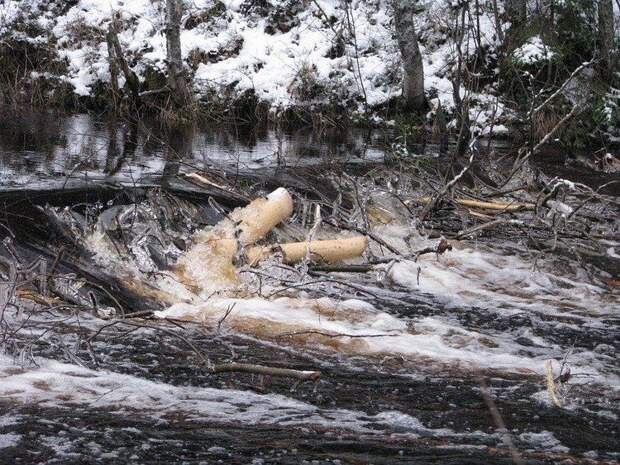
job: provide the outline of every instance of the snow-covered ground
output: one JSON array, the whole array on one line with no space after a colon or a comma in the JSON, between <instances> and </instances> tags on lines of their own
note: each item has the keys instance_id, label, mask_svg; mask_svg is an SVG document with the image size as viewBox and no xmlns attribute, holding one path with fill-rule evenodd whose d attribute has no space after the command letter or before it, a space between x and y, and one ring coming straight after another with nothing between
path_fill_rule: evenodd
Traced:
<instances>
[{"instance_id":1,"label":"snow-covered ground","mask_svg":"<svg viewBox=\"0 0 620 465\"><path fill-rule=\"evenodd\" d=\"M377 123L387 123L385 107L401 95L401 59L395 36L392 6L389 0L339 2L334 0L184 0L181 40L183 58L192 83L196 99L210 108L229 108L232 102L261 102L275 120L288 115L285 110L302 109L309 115L321 110ZM69 3L62 0L6 0L0 4L0 40L23 42L46 57L21 79L48 92L55 88L67 90L82 100L110 95L104 92L110 81L106 33L115 16L120 44L129 65L140 79L142 90L157 90L164 84L166 71L165 2L144 0L78 0ZM439 106L448 111L454 109L455 93L467 98L472 125L485 133L504 134L515 120L511 100L503 101L497 85L499 78L500 36L505 34L511 24L495 16L492 2L480 2L480 15L466 16L466 32L461 47L467 79L482 84L454 89L453 82L459 56L454 31L459 3L451 0L421 0L415 19L424 66L425 90L430 108L429 123ZM525 67L523 78L530 76L526 66L542 66L558 57L561 51L546 43L542 32L529 37L509 55L516 65ZM478 49L484 51L484 64L474 58ZM615 102L617 98L611 91L608 101ZM607 113L615 111L607 104ZM537 7L530 1L531 12Z\"/></svg>"},{"instance_id":2,"label":"snow-covered ground","mask_svg":"<svg viewBox=\"0 0 620 465\"><path fill-rule=\"evenodd\" d=\"M354 115L385 104L401 93L400 55L394 36L392 9L388 0L363 1L355 0L349 4L328 0L308 1L272 0L258 3L238 0L196 0L186 3L181 37L182 51L187 67L191 71L196 96L207 101L228 101L251 90L260 101L268 103L273 115L291 107L300 106L311 110L321 105L334 104ZM20 21L34 24L39 32L22 39L46 44L52 38L57 56L67 62L67 70L56 77L47 72L32 72L30 79L54 79L69 83L77 96L94 96L100 83L110 82L108 54L105 34L114 15L118 15L119 39L132 68L144 82L155 72L165 73L164 3L145 0L80 0L68 9L62 2L46 0L9 0L0 5L0 34L21 34L11 30ZM426 1L424 11L416 17L424 63L426 92L433 109L440 104L449 110L453 105L453 87L450 79L456 52L453 42L444 38L452 8L450 1ZM491 87L471 97L475 104L471 119L482 124L493 114L501 118L503 110L494 97ZM495 24L489 10L480 17L481 41L492 53L497 44Z\"/></svg>"}]
</instances>

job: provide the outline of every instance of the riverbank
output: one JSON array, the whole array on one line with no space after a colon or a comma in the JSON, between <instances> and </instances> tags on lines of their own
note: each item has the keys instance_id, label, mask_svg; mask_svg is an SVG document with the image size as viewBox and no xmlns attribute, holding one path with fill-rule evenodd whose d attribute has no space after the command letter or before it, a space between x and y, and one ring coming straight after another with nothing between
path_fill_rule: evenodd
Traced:
<instances>
[{"instance_id":1,"label":"riverbank","mask_svg":"<svg viewBox=\"0 0 620 465\"><path fill-rule=\"evenodd\" d=\"M394 36L392 11L388 1L352 2L347 6L324 1L287 1L255 2L203 0L188 5L181 31L182 53L192 86L196 116L203 120L256 120L314 126L353 125L389 125L404 112L399 103L402 78L399 50ZM23 2L9 1L0 6L0 54L5 65L3 96L5 104L45 106L77 110L116 111L128 104L123 73L118 76L120 93L116 96L111 85L110 58L106 36L113 18L125 60L139 81L139 92L150 112L166 114L166 95L160 92L166 83L166 69L163 4L146 1L118 2L63 2L28 0L28 9ZM429 114L417 120L420 126L432 125L438 110L451 114L455 109L451 71L455 58L451 43L443 38L441 19L445 5L429 1L418 18ZM470 118L473 126L500 134L506 133L511 116L489 82L474 90L462 88L471 101ZM480 17L482 44L493 55L498 44L493 37L492 11L486 9ZM530 50L529 57L537 57L536 50Z\"/></svg>"},{"instance_id":2,"label":"riverbank","mask_svg":"<svg viewBox=\"0 0 620 465\"><path fill-rule=\"evenodd\" d=\"M402 99L403 73L395 30L392 3L387 0L350 2L270 0L202 0L185 3L180 29L181 57L191 99L179 109L167 78L165 2L135 1L107 1L9 0L0 4L0 103L15 110L34 109L117 114L137 125L144 119L156 118L165 126L226 123L290 127L371 127L394 128L396 144L423 137L438 143L449 137L462 138L457 147L461 155L470 135L505 137L532 144L546 136L558 139L569 152L591 148L610 150L620 142L620 107L614 79L600 79L595 59L585 62L584 54L597 55L588 28L596 13L592 6L578 11L570 5L560 5L550 20L544 11L531 11L532 21L526 28L512 26L501 6L484 4L473 9L445 1L421 1L414 13L424 81L425 106L411 113ZM580 35L566 34L559 27L577 21ZM550 34L548 22L558 21L558 30Z\"/></svg>"}]
</instances>

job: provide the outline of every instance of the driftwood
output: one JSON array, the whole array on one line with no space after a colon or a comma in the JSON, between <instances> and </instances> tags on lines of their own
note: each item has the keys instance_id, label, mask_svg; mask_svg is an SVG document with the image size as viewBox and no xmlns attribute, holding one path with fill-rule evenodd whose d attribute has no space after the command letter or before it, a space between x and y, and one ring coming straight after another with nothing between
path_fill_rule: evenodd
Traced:
<instances>
[{"instance_id":1,"label":"driftwood","mask_svg":"<svg viewBox=\"0 0 620 465\"><path fill-rule=\"evenodd\" d=\"M401 261L405 259L416 261L420 256L433 253L441 255L447 251L452 250L452 245L446 240L442 238L439 242L436 247L428 247L420 250L412 254L403 257L381 258L362 264L346 264L342 265L324 264L312 265L309 271L316 272L364 273L373 271L377 265Z\"/></svg>"},{"instance_id":2,"label":"driftwood","mask_svg":"<svg viewBox=\"0 0 620 465\"><path fill-rule=\"evenodd\" d=\"M342 229L346 230L353 231L363 234L381 246L384 247L391 252L398 255L402 255L399 250L392 246L376 235L370 231L358 227L353 225L349 224L338 223L330 220L324 220L325 223L330 225L338 229Z\"/></svg>"},{"instance_id":3,"label":"driftwood","mask_svg":"<svg viewBox=\"0 0 620 465\"><path fill-rule=\"evenodd\" d=\"M453 201L458 204L467 207L491 210L510 212L529 210L535 210L535 204L527 203L515 203L493 202L480 201L476 200L461 198L454 198ZM424 202L429 202L433 200L429 197L424 197L420 200Z\"/></svg>"},{"instance_id":4,"label":"driftwood","mask_svg":"<svg viewBox=\"0 0 620 465\"><path fill-rule=\"evenodd\" d=\"M506 224L510 224L519 226L523 226L523 221L513 220L495 219L488 222L480 224L471 228L458 232L455 237L457 239L461 239L479 232L483 230L491 228L498 225Z\"/></svg>"},{"instance_id":5,"label":"driftwood","mask_svg":"<svg viewBox=\"0 0 620 465\"><path fill-rule=\"evenodd\" d=\"M251 265L254 265L264 258L278 251L282 253L284 262L290 264L300 262L306 258L310 261L334 263L352 258L358 257L363 254L368 244L368 239L364 236L356 236L354 237L343 238L332 240L322 240L307 242L287 243L269 247L253 247L247 251L248 260Z\"/></svg>"},{"instance_id":6,"label":"driftwood","mask_svg":"<svg viewBox=\"0 0 620 465\"><path fill-rule=\"evenodd\" d=\"M326 272L358 273L366 273L374 270L376 265L377 264L367 263L366 264L334 265L314 265L310 267L311 271Z\"/></svg>"},{"instance_id":7,"label":"driftwood","mask_svg":"<svg viewBox=\"0 0 620 465\"><path fill-rule=\"evenodd\" d=\"M201 186L206 186L213 187L227 191L227 187L216 183L197 173L189 173L184 176L189 180L193 181Z\"/></svg>"},{"instance_id":8,"label":"driftwood","mask_svg":"<svg viewBox=\"0 0 620 465\"><path fill-rule=\"evenodd\" d=\"M215 365L210 371L214 373L231 372L241 372L275 376L282 377L289 377L301 380L318 380L321 376L321 372L317 371L305 371L286 368L280 368L254 364L242 363L236 363L231 363Z\"/></svg>"}]
</instances>

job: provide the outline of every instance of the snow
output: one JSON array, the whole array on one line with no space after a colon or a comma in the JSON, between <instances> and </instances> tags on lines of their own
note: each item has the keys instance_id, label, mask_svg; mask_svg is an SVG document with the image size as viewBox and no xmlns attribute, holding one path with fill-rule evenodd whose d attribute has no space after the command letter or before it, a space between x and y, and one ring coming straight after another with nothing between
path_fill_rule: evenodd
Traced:
<instances>
[{"instance_id":1,"label":"snow","mask_svg":"<svg viewBox=\"0 0 620 465\"><path fill-rule=\"evenodd\" d=\"M3 32L18 18L21 11L20 6L20 2L17 0L8 0L1 3L0 6L0 33Z\"/></svg>"},{"instance_id":2,"label":"snow","mask_svg":"<svg viewBox=\"0 0 620 465\"><path fill-rule=\"evenodd\" d=\"M341 56L329 55L336 42L334 30L325 17L336 18L336 24L347 24L347 13L340 2L320 0L301 8L283 0L269 0L267 11L283 11L291 19L284 31L278 29L277 20L269 15L254 13L246 1L223 1L226 9L189 28L183 28L181 35L182 54L192 78L196 97L205 101L226 103L248 91L253 91L259 100L269 104L271 113L276 116L286 109L297 106L312 110L318 106L337 102L355 115L363 115L367 104L373 110L401 94L400 54L394 36L391 6L387 0L350 2L350 23L355 29L355 40L348 40ZM92 96L97 82L109 82L108 52L105 36L114 13L119 16L119 41L134 72L144 81L149 70L164 73L166 56L164 30L165 13L161 4L143 0L81 0L61 14L54 15L40 0L28 0L33 9L41 9L37 20L45 32L33 39L46 43L52 36L58 40L57 54L68 61L68 71L61 78L72 84L76 96ZM452 9L448 0L428 1L423 2L424 11L416 18L424 64L425 86L434 108L440 103L447 110L454 108L451 77L457 56L452 42L443 40ZM481 41L493 51L497 41L494 22L490 8L485 7L480 17ZM0 31L19 18L20 2L10 1L0 7ZM185 2L184 20L209 12L217 4L212 0ZM488 94L493 94L493 89L485 89L478 94L472 94L472 121L480 112L491 113ZM373 121L381 119L379 114L371 114ZM32 77L43 77L44 73Z\"/></svg>"},{"instance_id":3,"label":"snow","mask_svg":"<svg viewBox=\"0 0 620 465\"><path fill-rule=\"evenodd\" d=\"M541 61L549 61L553 58L555 54L544 42L540 36L536 35L528 39L524 44L513 51L513 56L522 63L531 64Z\"/></svg>"}]
</instances>

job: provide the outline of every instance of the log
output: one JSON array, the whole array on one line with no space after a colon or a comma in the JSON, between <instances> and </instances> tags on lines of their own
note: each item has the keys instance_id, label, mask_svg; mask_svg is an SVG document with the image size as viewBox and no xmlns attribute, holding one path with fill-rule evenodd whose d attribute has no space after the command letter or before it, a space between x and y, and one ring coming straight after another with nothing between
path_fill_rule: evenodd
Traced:
<instances>
[{"instance_id":1,"label":"log","mask_svg":"<svg viewBox=\"0 0 620 465\"><path fill-rule=\"evenodd\" d=\"M237 227L240 232L238 239L242 245L249 245L264 237L276 226L283 221L290 217L293 211L293 202L292 198L287 190L283 188L278 188L265 198L260 198L253 201L246 207L234 210L229 217L229 222L239 223Z\"/></svg>"},{"instance_id":2,"label":"log","mask_svg":"<svg viewBox=\"0 0 620 465\"><path fill-rule=\"evenodd\" d=\"M366 273L372 271L376 268L376 265L366 263L362 264L355 264L335 265L331 264L325 265L314 265L310 267L310 270L314 272L335 273Z\"/></svg>"},{"instance_id":3,"label":"log","mask_svg":"<svg viewBox=\"0 0 620 465\"><path fill-rule=\"evenodd\" d=\"M248 260L251 265L255 265L268 256L280 250L283 255L283 261L288 264L293 264L302 261L309 254L310 261L324 263L333 263L361 256L368 246L368 238L364 236L356 236L352 237L332 240L326 240L307 242L287 243L274 246L264 247L256 247L250 248L247 252Z\"/></svg>"},{"instance_id":4,"label":"log","mask_svg":"<svg viewBox=\"0 0 620 465\"><path fill-rule=\"evenodd\" d=\"M278 188L266 197L253 200L250 204L242 208L237 208L210 231L198 233L194 239L194 244L178 262L174 268L175 272L181 281L188 285L203 287L208 281L225 285L236 284L238 279L234 262L240 247L250 245L264 237L277 225L288 218L293 213L293 202L292 198L286 189Z\"/></svg>"},{"instance_id":5,"label":"log","mask_svg":"<svg viewBox=\"0 0 620 465\"><path fill-rule=\"evenodd\" d=\"M456 198L452 200L458 204L464 206L483 209L512 212L527 210L535 210L535 204L525 203L513 203L491 202L479 201L470 199ZM429 197L424 197L420 200L424 202L429 202L433 199Z\"/></svg>"},{"instance_id":6,"label":"log","mask_svg":"<svg viewBox=\"0 0 620 465\"><path fill-rule=\"evenodd\" d=\"M213 373L232 372L241 372L265 375L296 378L300 380L318 380L321 376L321 372L317 371L306 371L284 368L272 367L254 364L232 362L230 363L215 365L212 370Z\"/></svg>"},{"instance_id":7,"label":"log","mask_svg":"<svg viewBox=\"0 0 620 465\"><path fill-rule=\"evenodd\" d=\"M225 191L229 191L226 187L216 183L197 173L189 173L185 175L185 177L198 183L199 185L216 187L217 188Z\"/></svg>"}]
</instances>

